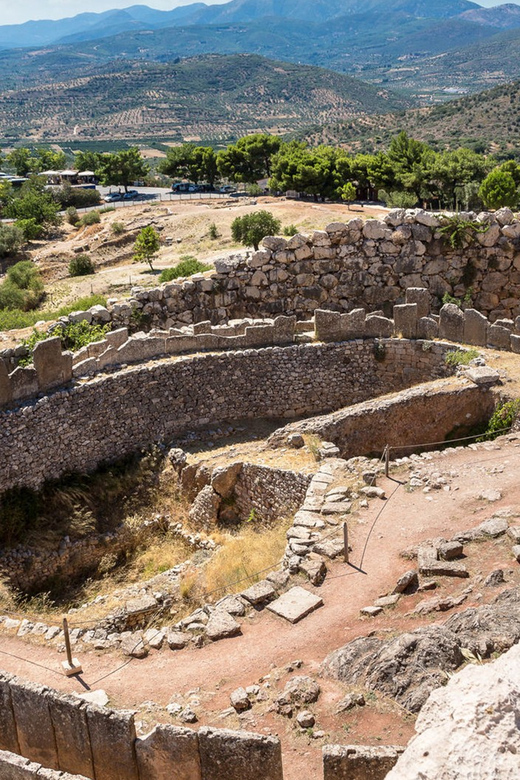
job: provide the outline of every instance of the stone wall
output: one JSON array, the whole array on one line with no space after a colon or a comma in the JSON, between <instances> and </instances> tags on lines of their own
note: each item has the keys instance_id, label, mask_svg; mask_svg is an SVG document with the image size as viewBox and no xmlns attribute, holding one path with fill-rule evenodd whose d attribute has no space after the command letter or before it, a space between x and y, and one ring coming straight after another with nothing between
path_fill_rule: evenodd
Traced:
<instances>
[{"instance_id":1,"label":"stone wall","mask_svg":"<svg viewBox=\"0 0 520 780\"><path fill-rule=\"evenodd\" d=\"M489 214L460 214L461 219L476 220L482 232L469 231L460 248L454 249L439 230L440 216L423 211L395 209L380 220L351 219L348 223L331 223L325 230L289 238L266 238L260 251L251 255L237 256L216 261L216 271L181 281L168 283L154 290L134 289L131 299L115 302L106 309L99 307L83 316L102 322L110 321L114 327L176 327L208 320L215 324L242 317L271 317L279 314L294 315L307 320L318 307L346 312L358 307L371 311L382 309L388 316L393 305L405 302L405 290L410 287L425 287L428 291L433 310L437 312L445 291L463 299L470 287L473 306L492 320L520 316L520 222L508 208Z\"/></svg>"},{"instance_id":2,"label":"stone wall","mask_svg":"<svg viewBox=\"0 0 520 780\"><path fill-rule=\"evenodd\" d=\"M377 746L377 747L357 745L342 746L338 745L326 745L323 749L323 760L324 780L383 780L394 766L404 749L400 747L388 746Z\"/></svg>"},{"instance_id":3,"label":"stone wall","mask_svg":"<svg viewBox=\"0 0 520 780\"><path fill-rule=\"evenodd\" d=\"M133 712L112 710L88 704L74 697L0 672L0 777L4 780L23 780L34 777L46 777L53 780L83 780L163 780L167 777L178 777L184 780L222 780L224 766L226 780L242 780L246 776L252 780L283 780L281 749L279 739L242 731L219 730L205 727L196 731L168 725L157 725L147 736L136 737ZM14 756L23 756L24 761Z\"/></svg>"},{"instance_id":4,"label":"stone wall","mask_svg":"<svg viewBox=\"0 0 520 780\"><path fill-rule=\"evenodd\" d=\"M240 518L247 519L253 511L255 519L269 522L284 517L290 517L303 503L312 475L253 464L245 463L240 471L234 489L235 509Z\"/></svg>"},{"instance_id":5,"label":"stone wall","mask_svg":"<svg viewBox=\"0 0 520 780\"><path fill-rule=\"evenodd\" d=\"M396 457L411 452L400 448L416 446L429 442L443 442L448 434L460 427L462 432L488 420L497 401L489 385L479 386L463 378L451 378L441 382L432 382L375 400L364 402L339 411L290 424L278 430L269 439L270 445L285 446L288 438L295 433L316 435L325 440L332 442L339 448L341 457L346 458L374 453L382 453L387 444L396 447Z\"/></svg>"},{"instance_id":6,"label":"stone wall","mask_svg":"<svg viewBox=\"0 0 520 780\"><path fill-rule=\"evenodd\" d=\"M291 418L330 411L449 373L443 358L447 345L437 345L425 353L421 341L388 340L384 342L384 359L372 340L358 340L342 344L313 344L203 355L151 363L94 378L56 391L13 409L0 411L0 492L16 486L40 487L45 480L58 479L66 473L94 471L102 462L112 461L162 440L173 440L184 432L206 424L246 418Z\"/></svg>"}]
</instances>

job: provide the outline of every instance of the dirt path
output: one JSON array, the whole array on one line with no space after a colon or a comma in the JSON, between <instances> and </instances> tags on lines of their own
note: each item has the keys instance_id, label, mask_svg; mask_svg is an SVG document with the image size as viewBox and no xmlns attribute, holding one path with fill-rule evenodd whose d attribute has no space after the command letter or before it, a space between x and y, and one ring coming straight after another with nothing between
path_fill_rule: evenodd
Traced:
<instances>
[{"instance_id":1,"label":"dirt path","mask_svg":"<svg viewBox=\"0 0 520 780\"><path fill-rule=\"evenodd\" d=\"M264 610L243 621L241 637L179 652L154 651L145 659L128 663L118 654L77 651L84 669L83 680L88 687L106 689L113 706L137 708L144 723L151 726L156 720L170 720L163 708L177 694L190 697L202 724L245 728L279 734L283 743L286 780L321 777L321 742L297 731L293 723L259 705L243 716L222 717L222 711L229 707L229 693L237 687L261 683L269 694L283 686L289 674L285 666L296 659L303 660L302 674L314 674L327 653L360 635L375 631L403 631L432 620L408 615L425 593L403 598L396 607L373 619L359 618L359 609L391 590L398 576L414 565L398 555L400 551L433 536L451 537L455 532L477 525L499 508L520 506L520 486L517 476L520 460L520 442L487 445L488 449L456 451L431 460L417 460L421 472L442 473L448 481L444 489L427 492L406 488L395 481L380 480L389 497L385 503L375 499L351 530L353 564L359 565L367 538L362 572L339 561L333 564L322 587L313 589L324 599L324 606L297 625L290 625ZM317 711L317 726L327 731L325 741L384 743L405 743L413 731L413 720L391 703L381 700L357 713L333 717L333 704L341 695L341 686L325 680ZM60 657L52 649L28 643L13 636L1 636L1 668L66 691L82 691L82 684L59 675ZM519 568L512 558L507 541L468 545L466 564L473 578L501 566L506 571L506 581L520 583ZM477 587L461 608L493 598L497 592L483 593ZM459 592L469 581L440 582L437 593ZM482 489L497 488L503 497L492 505L478 497ZM370 528L382 509L371 535ZM401 475L409 478L408 470Z\"/></svg>"}]
</instances>

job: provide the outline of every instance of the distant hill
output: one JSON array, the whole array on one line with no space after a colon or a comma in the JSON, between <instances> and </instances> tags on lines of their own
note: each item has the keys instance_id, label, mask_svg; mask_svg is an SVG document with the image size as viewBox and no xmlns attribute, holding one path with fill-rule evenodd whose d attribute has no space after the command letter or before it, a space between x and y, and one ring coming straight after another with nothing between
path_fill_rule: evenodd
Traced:
<instances>
[{"instance_id":1,"label":"distant hill","mask_svg":"<svg viewBox=\"0 0 520 780\"><path fill-rule=\"evenodd\" d=\"M520 6L513 3L508 3L502 5L490 8L485 8L471 9L461 14L461 18L481 24L504 29L520 28Z\"/></svg>"},{"instance_id":2,"label":"distant hill","mask_svg":"<svg viewBox=\"0 0 520 780\"><path fill-rule=\"evenodd\" d=\"M274 61L254 55L211 55L166 64L122 61L110 63L108 67L81 77L0 93L0 138L19 138L36 141L77 141L110 139L165 138L174 141L193 140L227 142L246 133L261 131L283 134L302 130L315 123L331 123L374 112L386 112L408 106L407 102L391 93L364 83L352 77L315 67Z\"/></svg>"},{"instance_id":3,"label":"distant hill","mask_svg":"<svg viewBox=\"0 0 520 780\"><path fill-rule=\"evenodd\" d=\"M303 136L312 143L328 143L345 145L353 151L371 151L387 148L391 138L402 130L439 148L456 148L460 146L468 146L484 152L517 152L520 147L520 80L484 92L427 109L409 110L376 117L365 116L331 126L319 128Z\"/></svg>"}]
</instances>

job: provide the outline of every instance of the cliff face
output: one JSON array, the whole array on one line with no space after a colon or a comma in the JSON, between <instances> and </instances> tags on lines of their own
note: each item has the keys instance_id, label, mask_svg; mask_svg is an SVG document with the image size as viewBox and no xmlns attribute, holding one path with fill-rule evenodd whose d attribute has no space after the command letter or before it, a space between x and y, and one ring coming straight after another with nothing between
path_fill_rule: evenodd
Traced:
<instances>
[{"instance_id":1,"label":"cliff face","mask_svg":"<svg viewBox=\"0 0 520 780\"><path fill-rule=\"evenodd\" d=\"M433 691L421 711L416 724L417 735L413 738L394 768L387 776L386 780L504 780L515 780L519 777L520 760L520 646L517 644L497 660L484 666L470 665L452 677L446 686Z\"/></svg>"}]
</instances>

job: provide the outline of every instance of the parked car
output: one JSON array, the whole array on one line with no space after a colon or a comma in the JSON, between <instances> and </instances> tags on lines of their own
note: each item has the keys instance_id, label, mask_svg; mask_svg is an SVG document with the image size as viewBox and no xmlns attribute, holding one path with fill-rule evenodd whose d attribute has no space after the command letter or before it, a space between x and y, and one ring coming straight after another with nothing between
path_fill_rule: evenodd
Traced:
<instances>
[{"instance_id":1,"label":"parked car","mask_svg":"<svg viewBox=\"0 0 520 780\"><path fill-rule=\"evenodd\" d=\"M138 198L139 194L137 190L128 190L128 191L124 193L123 198L125 200L134 200Z\"/></svg>"},{"instance_id":2,"label":"parked car","mask_svg":"<svg viewBox=\"0 0 520 780\"><path fill-rule=\"evenodd\" d=\"M220 187L219 192L222 193L229 193L234 192L236 191L236 187L232 186L234 185L227 184Z\"/></svg>"},{"instance_id":3,"label":"parked car","mask_svg":"<svg viewBox=\"0 0 520 780\"><path fill-rule=\"evenodd\" d=\"M123 199L123 195L119 192L115 192L113 193L109 193L103 198L104 202L109 203L113 202L120 201Z\"/></svg>"}]
</instances>

